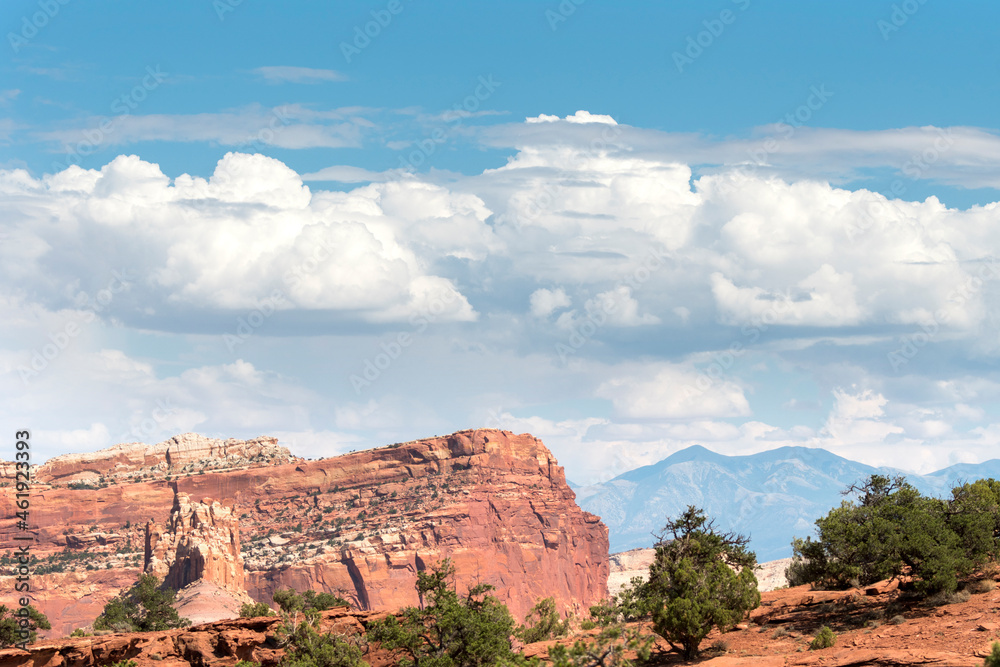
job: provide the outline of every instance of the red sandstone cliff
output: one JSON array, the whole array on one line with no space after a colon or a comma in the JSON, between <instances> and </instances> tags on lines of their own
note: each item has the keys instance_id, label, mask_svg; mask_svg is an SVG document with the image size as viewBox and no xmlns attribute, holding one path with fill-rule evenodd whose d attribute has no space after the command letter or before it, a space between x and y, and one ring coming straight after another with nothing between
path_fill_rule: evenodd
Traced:
<instances>
[{"instance_id":1,"label":"red sandstone cliff","mask_svg":"<svg viewBox=\"0 0 1000 667\"><path fill-rule=\"evenodd\" d=\"M175 497L173 510L165 527L151 520L145 526L144 570L157 576L170 588L178 590L198 580L205 579L226 590L241 593L245 590L244 564L240 549L238 522L231 510L220 503L207 498L200 502L192 502L188 494L178 493Z\"/></svg>"},{"instance_id":2,"label":"red sandstone cliff","mask_svg":"<svg viewBox=\"0 0 1000 667\"><path fill-rule=\"evenodd\" d=\"M414 588L416 572L447 556L455 562L460 589L478 582L493 584L518 618L540 597L554 596L561 607L580 611L605 596L608 571L607 529L596 516L581 511L554 457L536 437L494 430L476 430L369 450L328 459L268 465L268 461L291 460L268 438L247 442L268 447L257 453L233 440L223 449L189 435L181 438L194 457L166 459L172 445L156 445L152 459L131 449L124 461L120 449L105 450L112 464L96 454L87 455L86 468L110 480L146 480L116 483L102 489L70 488L62 484L76 475L65 459L38 467L32 502L32 523L37 527L38 543L32 548L46 566L86 549L93 567L138 567L138 550L145 536L141 524L169 522L176 492L196 499L211 498L233 509L242 534L246 589L254 599L269 602L273 591L284 586L340 592L364 609L393 609L418 602ZM108 584L95 584L86 609L76 602L77 589L63 593L50 587L40 605L53 621L55 636L94 620L93 608L119 592ZM5 487L0 497L0 551L13 547L13 488ZM88 583L95 576L76 561L62 565L78 572ZM14 589L0 576L0 594ZM116 536L102 542L92 535Z\"/></svg>"}]
</instances>

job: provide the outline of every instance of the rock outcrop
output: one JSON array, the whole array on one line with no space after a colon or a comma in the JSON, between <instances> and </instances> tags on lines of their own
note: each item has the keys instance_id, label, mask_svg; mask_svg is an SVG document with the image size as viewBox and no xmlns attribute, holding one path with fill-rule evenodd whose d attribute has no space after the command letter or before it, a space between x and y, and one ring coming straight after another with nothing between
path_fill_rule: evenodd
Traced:
<instances>
[{"instance_id":1,"label":"rock outcrop","mask_svg":"<svg viewBox=\"0 0 1000 667\"><path fill-rule=\"evenodd\" d=\"M115 462L87 459L87 469L106 472L118 465L138 466L103 489L71 488L64 482L75 474L66 459L39 467L33 492L31 524L37 539L31 549L45 567L88 579L97 574L83 567L139 572L147 522L162 526L170 523L176 498L214 498L207 508L191 514L211 519L214 501L229 508L239 525L247 591L256 600L270 603L274 590L288 586L340 593L362 609L390 610L419 602L415 587L416 573L447 557L455 563L459 589L488 582L520 619L540 597L554 597L561 609L580 612L607 595L607 530L597 516L581 511L557 461L536 437L495 430L475 430L312 461L263 458L248 466L205 470L180 461L205 454L177 447L178 437L154 447L152 455L105 450ZM94 601L104 602L121 589L109 590L100 585L86 608L60 596L52 636L86 625L95 618ZM0 552L14 547L14 490L0 488ZM11 585L0 589L0 603L10 602ZM75 537L101 534L117 537L81 541ZM164 475L168 450L173 473L169 482ZM209 446L209 453L228 456L233 451ZM247 442L273 446L274 439L260 438ZM36 581L55 575L37 573ZM255 450L240 449L240 457Z\"/></svg>"},{"instance_id":2,"label":"rock outcrop","mask_svg":"<svg viewBox=\"0 0 1000 667\"><path fill-rule=\"evenodd\" d=\"M276 667L285 652L269 640L281 619L275 617L251 619L240 619L204 624L188 628L154 632L128 633L39 641L25 650L8 648L0 650L0 667L95 667L133 659L140 667L233 667L238 660L256 661L267 667ZM322 613L319 630L323 632L331 632L347 637L356 637L364 633L366 624L380 616L363 612L351 612L342 607ZM380 651L366 657L373 667L388 667L390 654Z\"/></svg>"},{"instance_id":3,"label":"rock outcrop","mask_svg":"<svg viewBox=\"0 0 1000 667\"><path fill-rule=\"evenodd\" d=\"M645 548L616 553L609 556L610 570L608 581L609 594L614 595L631 582L634 577L648 578L649 568L655 559L655 549ZM787 558L758 564L755 572L758 582L758 589L763 592L786 587L788 582L785 572L793 559Z\"/></svg>"},{"instance_id":4,"label":"rock outcrop","mask_svg":"<svg viewBox=\"0 0 1000 667\"><path fill-rule=\"evenodd\" d=\"M285 463L296 460L286 448L278 446L276 437L263 437L247 440L209 438L192 433L184 433L152 446L139 443L120 444L92 453L70 454L54 457L36 468L35 477L54 485L71 483L93 484L120 479L153 479L176 474L186 467L192 470L214 470Z\"/></svg>"},{"instance_id":5,"label":"rock outcrop","mask_svg":"<svg viewBox=\"0 0 1000 667\"><path fill-rule=\"evenodd\" d=\"M238 594L245 594L245 578L243 558L240 552L239 524L231 509L207 497L201 502L192 502L188 493L176 493L171 516L164 527L150 519L145 528L144 570L163 580L165 586L177 590L202 579L220 588Z\"/></svg>"},{"instance_id":6,"label":"rock outcrop","mask_svg":"<svg viewBox=\"0 0 1000 667\"><path fill-rule=\"evenodd\" d=\"M714 667L901 667L905 666L964 667L982 665L1000 628L996 618L1000 590L985 581L969 599L935 608L922 599L904 595L886 582L878 584L874 595L855 589L847 591L813 591L803 587L764 592L761 606L750 613L750 620L723 634L714 629L702 643L699 665ZM141 667L233 667L239 659L259 662L264 667L277 667L284 653L271 638L280 622L276 616L218 622L177 630L58 639L38 642L27 650L0 649L0 667L96 667L132 659ZM372 623L386 615L340 608L322 612L320 632L335 632L361 644ZM577 632L564 639L534 643L524 647L524 655L545 659L554 644L570 645L579 640L592 640L598 629ZM388 667L398 664L398 657L371 642L364 658L372 667ZM837 639L832 649L808 650L810 640L823 625L836 628ZM679 664L683 662L664 639L656 638L657 664ZM649 624L634 624L649 632Z\"/></svg>"}]
</instances>

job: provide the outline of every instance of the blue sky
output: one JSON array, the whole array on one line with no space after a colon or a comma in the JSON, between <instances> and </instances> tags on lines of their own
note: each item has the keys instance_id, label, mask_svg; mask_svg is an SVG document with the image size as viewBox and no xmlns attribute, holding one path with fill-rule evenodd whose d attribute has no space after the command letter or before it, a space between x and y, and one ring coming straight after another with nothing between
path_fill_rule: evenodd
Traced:
<instances>
[{"instance_id":1,"label":"blue sky","mask_svg":"<svg viewBox=\"0 0 1000 667\"><path fill-rule=\"evenodd\" d=\"M509 2L272 3L228 0L152 4L37 0L3 3L0 70L0 294L4 424L35 429L39 458L195 431L222 438L275 434L301 456L319 456L478 426L498 426L543 437L575 481L596 482L696 443L724 453L747 453L788 444L819 446L868 463L927 471L956 462L994 458L999 435L997 363L1000 147L996 121L999 7L992 3L894 2L797 3L732 0L699 3Z\"/></svg>"}]
</instances>

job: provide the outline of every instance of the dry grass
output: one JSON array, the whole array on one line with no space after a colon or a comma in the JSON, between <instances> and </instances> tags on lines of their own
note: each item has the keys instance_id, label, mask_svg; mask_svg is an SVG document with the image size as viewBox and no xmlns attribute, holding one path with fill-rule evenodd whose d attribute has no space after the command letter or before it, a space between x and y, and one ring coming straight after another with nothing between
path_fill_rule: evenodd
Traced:
<instances>
[{"instance_id":1,"label":"dry grass","mask_svg":"<svg viewBox=\"0 0 1000 667\"><path fill-rule=\"evenodd\" d=\"M983 579L972 582L968 585L966 589L968 591L972 594L983 594L994 590L996 586L996 582L992 579Z\"/></svg>"}]
</instances>

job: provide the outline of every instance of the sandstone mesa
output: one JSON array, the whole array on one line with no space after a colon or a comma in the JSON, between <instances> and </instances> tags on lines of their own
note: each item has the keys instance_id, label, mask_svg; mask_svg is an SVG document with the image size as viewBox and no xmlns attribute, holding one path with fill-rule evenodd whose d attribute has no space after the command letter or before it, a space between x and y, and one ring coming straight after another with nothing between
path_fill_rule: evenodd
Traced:
<instances>
[{"instance_id":1,"label":"sandstone mesa","mask_svg":"<svg viewBox=\"0 0 1000 667\"><path fill-rule=\"evenodd\" d=\"M179 601L197 609L200 621L230 617L241 599L271 602L271 595L281 587L333 592L350 599L358 610L387 611L418 603L415 573L448 556L455 563L459 590L480 582L489 584L519 619L540 597L554 597L561 609L580 612L607 595L608 559L607 529L597 517L580 509L559 465L540 439L484 428L312 461L294 457L273 438L225 441L185 433L157 445L125 444L92 453L58 456L33 470L31 523L36 535L33 583L38 607L54 625L48 636L58 637L91 623L111 597L134 582L141 570L153 572L181 590ZM12 551L15 528L13 486L0 488L0 551ZM12 577L0 577L0 603L14 602ZM217 599L217 609L204 608L208 598Z\"/></svg>"}]
</instances>

